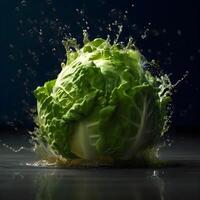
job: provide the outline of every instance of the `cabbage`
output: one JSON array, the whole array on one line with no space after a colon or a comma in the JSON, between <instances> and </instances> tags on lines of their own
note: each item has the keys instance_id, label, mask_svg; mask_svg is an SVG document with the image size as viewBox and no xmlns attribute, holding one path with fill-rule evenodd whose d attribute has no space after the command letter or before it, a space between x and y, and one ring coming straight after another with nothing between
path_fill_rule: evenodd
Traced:
<instances>
[{"instance_id":1,"label":"cabbage","mask_svg":"<svg viewBox=\"0 0 200 200\"><path fill-rule=\"evenodd\" d=\"M45 83L43 87L38 87L34 92L37 102L37 119L38 131L35 138L40 138L40 142L48 146L55 155L59 155L67 159L74 160L78 159L87 160L99 160L103 158L107 158L116 161L127 161L136 162L136 158L146 155L156 147L160 138L166 130L167 107L171 99L170 86L170 79L166 76L154 76L144 66L144 61L143 57L137 49L129 46L125 47L117 42L113 44L108 40L98 38L84 44L82 48L71 51L67 50L67 63L61 65L62 69L56 80L52 80Z\"/></svg>"}]
</instances>

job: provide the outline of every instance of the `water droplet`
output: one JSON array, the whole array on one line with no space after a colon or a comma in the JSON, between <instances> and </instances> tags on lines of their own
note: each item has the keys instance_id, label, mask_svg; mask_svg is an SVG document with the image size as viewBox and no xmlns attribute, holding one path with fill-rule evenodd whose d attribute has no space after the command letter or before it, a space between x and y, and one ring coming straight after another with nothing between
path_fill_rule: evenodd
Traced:
<instances>
[{"instance_id":1,"label":"water droplet","mask_svg":"<svg viewBox=\"0 0 200 200\"><path fill-rule=\"evenodd\" d=\"M17 7L14 9L18 12L21 10L19 9L21 8Z\"/></svg>"},{"instance_id":2,"label":"water droplet","mask_svg":"<svg viewBox=\"0 0 200 200\"><path fill-rule=\"evenodd\" d=\"M182 32L179 28L177 31L178 36L181 36L182 34Z\"/></svg>"},{"instance_id":3,"label":"water droplet","mask_svg":"<svg viewBox=\"0 0 200 200\"><path fill-rule=\"evenodd\" d=\"M195 59L196 58L192 55L189 57L190 61L194 61Z\"/></svg>"},{"instance_id":4,"label":"water droplet","mask_svg":"<svg viewBox=\"0 0 200 200\"><path fill-rule=\"evenodd\" d=\"M87 30L83 30L83 43L86 44L89 42L89 36Z\"/></svg>"},{"instance_id":5,"label":"water droplet","mask_svg":"<svg viewBox=\"0 0 200 200\"><path fill-rule=\"evenodd\" d=\"M158 177L159 175L159 171L155 170L154 169L152 176L154 177Z\"/></svg>"},{"instance_id":6,"label":"water droplet","mask_svg":"<svg viewBox=\"0 0 200 200\"><path fill-rule=\"evenodd\" d=\"M14 45L13 44L9 44L10 49L11 48L14 48Z\"/></svg>"},{"instance_id":7,"label":"water droplet","mask_svg":"<svg viewBox=\"0 0 200 200\"><path fill-rule=\"evenodd\" d=\"M141 36L142 39L145 39L147 36L149 32L149 31L148 27Z\"/></svg>"},{"instance_id":8,"label":"water droplet","mask_svg":"<svg viewBox=\"0 0 200 200\"><path fill-rule=\"evenodd\" d=\"M52 0L46 0L47 5L51 5L53 3Z\"/></svg>"},{"instance_id":9,"label":"water droplet","mask_svg":"<svg viewBox=\"0 0 200 200\"><path fill-rule=\"evenodd\" d=\"M189 74L189 71L186 71L183 75L181 79L179 79L174 85L173 83L173 88L178 87L176 86L182 82L182 81L186 79Z\"/></svg>"},{"instance_id":10,"label":"water droplet","mask_svg":"<svg viewBox=\"0 0 200 200\"><path fill-rule=\"evenodd\" d=\"M118 33L116 35L116 39L114 40L114 44L117 44L119 40L119 38L121 34L123 29L123 25L119 25L118 28Z\"/></svg>"},{"instance_id":11,"label":"water droplet","mask_svg":"<svg viewBox=\"0 0 200 200\"><path fill-rule=\"evenodd\" d=\"M152 50L150 49L146 50L149 52L147 53L152 53Z\"/></svg>"},{"instance_id":12,"label":"water droplet","mask_svg":"<svg viewBox=\"0 0 200 200\"><path fill-rule=\"evenodd\" d=\"M14 55L11 54L7 57L11 60L15 60L15 59Z\"/></svg>"},{"instance_id":13,"label":"water droplet","mask_svg":"<svg viewBox=\"0 0 200 200\"><path fill-rule=\"evenodd\" d=\"M126 47L127 49L135 47L135 45L133 41L133 38L131 37L130 36Z\"/></svg>"},{"instance_id":14,"label":"water droplet","mask_svg":"<svg viewBox=\"0 0 200 200\"><path fill-rule=\"evenodd\" d=\"M152 34L156 37L160 35L159 31L154 29L153 31L152 29Z\"/></svg>"},{"instance_id":15,"label":"water droplet","mask_svg":"<svg viewBox=\"0 0 200 200\"><path fill-rule=\"evenodd\" d=\"M39 30L39 35L42 35L42 29Z\"/></svg>"},{"instance_id":16,"label":"water droplet","mask_svg":"<svg viewBox=\"0 0 200 200\"><path fill-rule=\"evenodd\" d=\"M23 0L20 2L23 7L27 6L27 2L24 0Z\"/></svg>"}]
</instances>

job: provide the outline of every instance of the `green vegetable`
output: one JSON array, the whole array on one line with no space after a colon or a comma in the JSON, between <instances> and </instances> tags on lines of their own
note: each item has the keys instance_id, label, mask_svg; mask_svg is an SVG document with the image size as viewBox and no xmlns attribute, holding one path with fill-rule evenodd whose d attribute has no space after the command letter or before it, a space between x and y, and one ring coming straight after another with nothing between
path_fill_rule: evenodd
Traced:
<instances>
[{"instance_id":1,"label":"green vegetable","mask_svg":"<svg viewBox=\"0 0 200 200\"><path fill-rule=\"evenodd\" d=\"M88 42L81 48L74 51L67 50L67 63L62 65L62 69L56 80L48 81L42 87L38 87L34 92L37 102L37 113L38 132L36 136L42 143L48 146L54 154L59 155L67 159L98 160L102 158L108 158L117 161L130 160L134 161L136 157L142 157L156 147L161 136L166 130L167 107L170 100L170 81L167 76L156 77L151 74L143 65L143 58L139 51L131 47L125 47L116 43L111 45L110 41L98 38Z\"/></svg>"}]
</instances>

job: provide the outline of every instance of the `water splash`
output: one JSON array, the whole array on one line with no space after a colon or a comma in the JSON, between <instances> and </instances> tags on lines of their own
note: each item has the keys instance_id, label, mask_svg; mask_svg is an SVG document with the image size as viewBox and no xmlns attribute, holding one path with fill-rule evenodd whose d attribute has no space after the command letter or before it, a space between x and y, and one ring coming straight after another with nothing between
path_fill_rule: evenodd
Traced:
<instances>
[{"instance_id":1,"label":"water splash","mask_svg":"<svg viewBox=\"0 0 200 200\"><path fill-rule=\"evenodd\" d=\"M189 71L187 71L183 74L182 78L180 78L177 82L173 84L173 88L175 88L188 77L189 73Z\"/></svg>"},{"instance_id":2,"label":"water splash","mask_svg":"<svg viewBox=\"0 0 200 200\"><path fill-rule=\"evenodd\" d=\"M134 38L130 36L127 44L125 48L128 49L136 49L135 44L133 39Z\"/></svg>"},{"instance_id":3,"label":"water splash","mask_svg":"<svg viewBox=\"0 0 200 200\"><path fill-rule=\"evenodd\" d=\"M25 53L32 57L31 58L38 67L42 56L49 54L49 49L51 49L51 55L57 57L61 44L61 40L64 45L67 52L77 51L80 49L80 45L70 32L70 26L62 24L60 20L54 17L53 19L46 17L45 10L40 13L44 20L39 21L35 19L29 18L27 20L19 19L19 31L22 37L28 34L28 37L38 40L41 47L41 53L37 54L35 50L31 48ZM107 25L109 32L106 40L110 42L114 33L114 40L112 40L114 44L118 44L124 27L123 22L126 22L127 20L128 11L120 12L115 9L111 9L111 15L119 16L118 20L115 20ZM184 80L187 75L173 84L171 82L168 75L164 74L159 79L161 85L159 94L162 99L167 95L172 95L172 90L180 83ZM81 17L81 21L79 25L85 28L82 28L83 32L83 44L89 43L89 37L88 30L91 29L89 25L89 21L85 15L84 10L77 8L76 11ZM45 145L38 141L41 146L33 150L40 153L42 157L49 159L49 164L51 159L53 164L54 161L63 160L63 158L58 159L58 155L54 154L50 147ZM19 69L18 74L19 78L21 78L22 74L29 72L30 76L37 77L37 71L30 67L30 63L24 63L25 68ZM129 37L126 49L132 48L137 49L133 37ZM26 94L30 96L30 91L33 92L30 88L29 76L24 82L24 85L26 89ZM30 115L30 107L27 100L22 100L23 104L26 106L24 110ZM142 39L146 39L150 31L150 28L146 28L144 32L141 36ZM25 150L23 146L18 149L14 149L11 147L4 145L11 150L18 152ZM26 22L30 25L30 30L29 28L27 32L23 27ZM166 122L165 132L169 125L166 124L170 122L170 118L166 118ZM104 22L100 22L104 25L98 27L103 31L106 25ZM54 3L50 0L45 0L50 7ZM22 6L25 7L28 5L26 1L22 1ZM20 59L26 57L22 51L20 54ZM156 64L152 62L151 69L153 71ZM10 55L11 60L16 60L16 56ZM10 45L10 49L14 49L15 45L11 43ZM18 12L23 8L17 7L16 10ZM62 56L57 59L63 61L64 59ZM57 74L57 70L53 72L53 75ZM52 11L55 12L55 8L52 7ZM46 74L48 78L52 74ZM145 62L143 63L148 63L144 58ZM136 6L133 3L132 7ZM62 63L63 67L66 64ZM158 35L158 32L154 33ZM134 24L134 29L136 26ZM116 28L118 29L116 32ZM46 41L48 44L47 46Z\"/></svg>"},{"instance_id":4,"label":"water splash","mask_svg":"<svg viewBox=\"0 0 200 200\"><path fill-rule=\"evenodd\" d=\"M114 40L114 44L117 44L119 40L121 34L123 30L123 25L119 25L118 28L118 33L116 35L116 39Z\"/></svg>"},{"instance_id":5,"label":"water splash","mask_svg":"<svg viewBox=\"0 0 200 200\"><path fill-rule=\"evenodd\" d=\"M2 146L6 148L15 153L18 153L22 151L22 150L26 150L28 149L22 146L20 148L16 149L7 144L3 143L2 142Z\"/></svg>"},{"instance_id":6,"label":"water splash","mask_svg":"<svg viewBox=\"0 0 200 200\"><path fill-rule=\"evenodd\" d=\"M0 139L0 145L5 148L12 152L17 153L19 153L23 151L31 152L35 152L34 151L32 147L29 148L29 147L20 146L19 148L12 147L11 145L4 142Z\"/></svg>"}]
</instances>

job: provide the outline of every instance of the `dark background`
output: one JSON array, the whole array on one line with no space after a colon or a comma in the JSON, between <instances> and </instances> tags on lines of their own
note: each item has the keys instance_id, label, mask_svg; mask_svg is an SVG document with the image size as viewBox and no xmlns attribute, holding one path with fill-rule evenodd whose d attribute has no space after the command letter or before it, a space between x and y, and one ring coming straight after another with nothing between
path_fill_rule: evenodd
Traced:
<instances>
[{"instance_id":1,"label":"dark background","mask_svg":"<svg viewBox=\"0 0 200 200\"><path fill-rule=\"evenodd\" d=\"M36 102L32 92L38 85L42 85L45 81L55 78L60 70L60 64L65 58L65 51L62 45L62 39L71 35L77 39L81 44L82 38L82 30L87 28L91 39L98 36L105 37L110 34L113 39L117 32L117 26L112 25L112 32L109 31L109 24L115 21L124 25L124 30L120 38L123 41L127 41L127 37L131 35L135 39L136 44L148 60L154 59L158 62L165 73L171 74L171 78L174 83L179 80L188 72L188 76L178 85L173 96L173 110L172 125L170 131L174 134L184 135L185 134L198 134L200 125L200 104L199 79L200 34L199 15L200 12L198 0L182 1L175 0L161 1L156 0L152 1L139 0L131 1L126 0L120 1L87 0L83 1L77 0L70 1L64 0L24 0L20 1L14 0L1 0L0 3L0 106L0 126L2 130L7 129L19 133L19 129L26 129L31 130L33 127L32 111L35 107Z\"/></svg>"}]
</instances>

